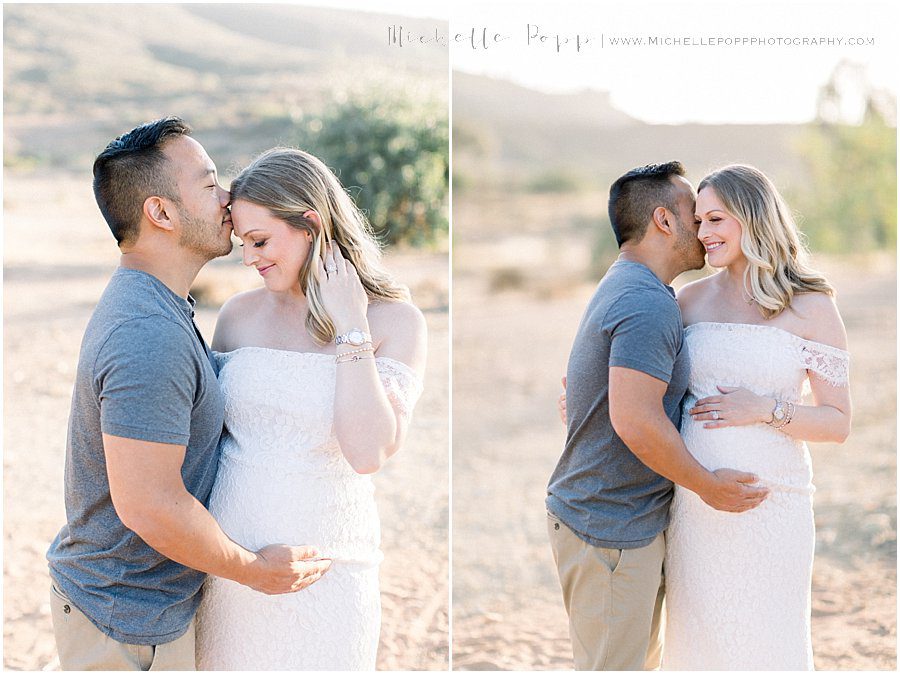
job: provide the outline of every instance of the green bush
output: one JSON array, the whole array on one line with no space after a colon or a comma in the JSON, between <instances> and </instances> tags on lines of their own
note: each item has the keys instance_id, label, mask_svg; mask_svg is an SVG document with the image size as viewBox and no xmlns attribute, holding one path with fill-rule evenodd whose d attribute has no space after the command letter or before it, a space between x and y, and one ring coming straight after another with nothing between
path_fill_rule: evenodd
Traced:
<instances>
[{"instance_id":1,"label":"green bush","mask_svg":"<svg viewBox=\"0 0 900 674\"><path fill-rule=\"evenodd\" d=\"M828 82L820 89L816 121L801 140L800 150L811 178L812 188L798 199L796 205L802 216L801 226L813 249L836 253L888 249L895 249L897 232L896 185L897 158L896 99L890 92L874 87L869 83L865 66L842 60L835 68ZM864 111L861 119L849 119L846 112L855 109Z\"/></svg>"},{"instance_id":2,"label":"green bush","mask_svg":"<svg viewBox=\"0 0 900 674\"><path fill-rule=\"evenodd\" d=\"M403 242L415 245L435 244L445 240L448 232L447 202L449 171L449 139L446 106L437 101L429 102L379 94L349 99L319 115L301 120L296 144L321 158L338 176L359 207L365 212L377 236L387 244Z\"/></svg>"},{"instance_id":3,"label":"green bush","mask_svg":"<svg viewBox=\"0 0 900 674\"><path fill-rule=\"evenodd\" d=\"M868 118L861 126L822 123L812 126L803 140L802 152L812 178L812 189L795 204L802 215L801 228L808 237L812 249L835 253L887 249L896 247L897 222L896 215L896 129L877 118Z\"/></svg>"}]
</instances>

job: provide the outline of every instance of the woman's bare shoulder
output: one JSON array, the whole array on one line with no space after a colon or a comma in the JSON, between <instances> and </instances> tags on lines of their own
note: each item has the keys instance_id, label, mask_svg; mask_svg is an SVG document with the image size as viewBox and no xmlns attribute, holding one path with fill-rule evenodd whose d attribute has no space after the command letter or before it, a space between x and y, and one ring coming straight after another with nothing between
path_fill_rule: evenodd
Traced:
<instances>
[{"instance_id":1,"label":"woman's bare shoulder","mask_svg":"<svg viewBox=\"0 0 900 674\"><path fill-rule=\"evenodd\" d=\"M416 306L408 302L379 300L370 304L367 315L371 332L378 347L378 355L390 357L405 363L419 372L423 371L427 336L427 329L424 315Z\"/></svg>"},{"instance_id":2,"label":"woman's bare shoulder","mask_svg":"<svg viewBox=\"0 0 900 674\"><path fill-rule=\"evenodd\" d=\"M676 296L686 324L694 323L698 319L692 318L698 307L704 305L714 291L713 284L716 275L711 275L683 285L677 292Z\"/></svg>"},{"instance_id":3,"label":"woman's bare shoulder","mask_svg":"<svg viewBox=\"0 0 900 674\"><path fill-rule=\"evenodd\" d=\"M260 300L266 292L264 288L257 288L235 294L226 301L219 310L212 347L214 350L222 352L232 350L235 332L238 322L254 314L260 306Z\"/></svg>"},{"instance_id":4,"label":"woman's bare shoulder","mask_svg":"<svg viewBox=\"0 0 900 674\"><path fill-rule=\"evenodd\" d=\"M266 288L257 288L238 293L230 297L221 307L218 316L218 322L224 321L229 322L256 312L260 307L260 300L265 296Z\"/></svg>"},{"instance_id":5,"label":"woman's bare shoulder","mask_svg":"<svg viewBox=\"0 0 900 674\"><path fill-rule=\"evenodd\" d=\"M806 339L842 349L847 349L847 339L846 330L833 296L820 292L810 292L795 295L791 303L791 317L797 326L796 333Z\"/></svg>"},{"instance_id":6,"label":"woman's bare shoulder","mask_svg":"<svg viewBox=\"0 0 900 674\"><path fill-rule=\"evenodd\" d=\"M408 333L413 334L425 329L425 317L416 305L409 302L384 300L370 303L368 312L369 326L381 336L394 335L401 333Z\"/></svg>"}]
</instances>

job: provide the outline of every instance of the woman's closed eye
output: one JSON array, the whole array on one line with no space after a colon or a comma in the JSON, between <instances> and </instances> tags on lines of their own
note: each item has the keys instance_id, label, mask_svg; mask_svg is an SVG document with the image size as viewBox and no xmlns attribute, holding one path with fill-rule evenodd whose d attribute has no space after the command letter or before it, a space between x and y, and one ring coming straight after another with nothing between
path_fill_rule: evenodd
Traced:
<instances>
[{"instance_id":1,"label":"woman's closed eye","mask_svg":"<svg viewBox=\"0 0 900 674\"><path fill-rule=\"evenodd\" d=\"M260 248L264 246L267 242L267 238L266 240L260 240L255 242L251 245L255 248ZM242 249L245 245L244 243L240 243L239 245Z\"/></svg>"}]
</instances>

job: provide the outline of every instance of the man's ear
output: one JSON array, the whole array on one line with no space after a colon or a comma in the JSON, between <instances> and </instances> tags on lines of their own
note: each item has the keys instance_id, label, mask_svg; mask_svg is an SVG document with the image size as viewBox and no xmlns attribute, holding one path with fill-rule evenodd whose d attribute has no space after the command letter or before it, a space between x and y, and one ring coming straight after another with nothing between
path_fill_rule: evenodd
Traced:
<instances>
[{"instance_id":1,"label":"man's ear","mask_svg":"<svg viewBox=\"0 0 900 674\"><path fill-rule=\"evenodd\" d=\"M168 231L174 231L173 214L177 213L173 202L162 197L156 196L149 196L143 203L143 212L148 221L155 227Z\"/></svg>"},{"instance_id":2,"label":"man's ear","mask_svg":"<svg viewBox=\"0 0 900 674\"><path fill-rule=\"evenodd\" d=\"M672 234L674 233L672 225L672 215L670 211L664 207L660 206L653 210L652 219L653 226L665 234Z\"/></svg>"}]
</instances>

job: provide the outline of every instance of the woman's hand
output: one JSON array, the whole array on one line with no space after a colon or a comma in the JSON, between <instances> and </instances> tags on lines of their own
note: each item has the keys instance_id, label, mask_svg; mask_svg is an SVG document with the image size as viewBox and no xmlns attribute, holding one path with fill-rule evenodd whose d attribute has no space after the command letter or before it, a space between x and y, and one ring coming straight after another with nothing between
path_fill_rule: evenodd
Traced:
<instances>
[{"instance_id":1,"label":"woman's hand","mask_svg":"<svg viewBox=\"0 0 900 674\"><path fill-rule=\"evenodd\" d=\"M757 395L746 389L742 388L718 386L719 394L698 400L689 412L695 421L706 421L704 428L719 428L764 423L770 420L775 403L774 399Z\"/></svg>"},{"instance_id":2,"label":"woman's hand","mask_svg":"<svg viewBox=\"0 0 900 674\"><path fill-rule=\"evenodd\" d=\"M319 258L316 263L322 302L335 327L336 334L341 334L355 328L368 332L367 314L368 298L364 288L353 265L342 256L339 246L333 242L326 244L325 259Z\"/></svg>"},{"instance_id":3,"label":"woman's hand","mask_svg":"<svg viewBox=\"0 0 900 674\"><path fill-rule=\"evenodd\" d=\"M566 388L567 380L566 376L562 376L562 382L563 390L558 399L557 404L559 417L563 425L567 425L567 411Z\"/></svg>"}]
</instances>

